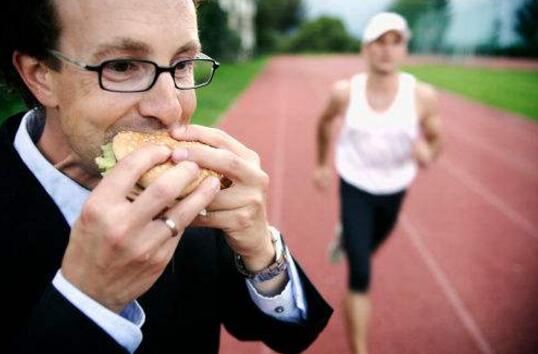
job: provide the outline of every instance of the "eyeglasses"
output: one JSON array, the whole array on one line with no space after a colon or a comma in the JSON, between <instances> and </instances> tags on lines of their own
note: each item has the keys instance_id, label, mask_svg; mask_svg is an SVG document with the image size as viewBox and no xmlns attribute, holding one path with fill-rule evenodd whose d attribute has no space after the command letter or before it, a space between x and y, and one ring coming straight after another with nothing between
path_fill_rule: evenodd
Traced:
<instances>
[{"instance_id":1,"label":"eyeglasses","mask_svg":"<svg viewBox=\"0 0 538 354\"><path fill-rule=\"evenodd\" d=\"M201 53L192 59L181 60L171 66L160 66L152 61L135 59L117 59L105 61L98 65L89 65L83 62L72 59L60 52L55 50L49 50L49 53L56 58L76 66L80 69L97 72L100 86L104 90L114 92L143 92L151 89L161 73L166 72L170 73L177 89L182 90L196 89L208 85L212 81L215 72L221 64L206 55Z\"/></svg>"}]
</instances>

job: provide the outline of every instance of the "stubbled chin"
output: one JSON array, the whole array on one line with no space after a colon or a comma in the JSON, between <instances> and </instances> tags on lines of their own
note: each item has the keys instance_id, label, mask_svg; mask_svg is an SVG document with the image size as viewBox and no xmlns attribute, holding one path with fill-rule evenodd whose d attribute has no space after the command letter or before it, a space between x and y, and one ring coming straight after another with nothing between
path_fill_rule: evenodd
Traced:
<instances>
[{"instance_id":1,"label":"stubbled chin","mask_svg":"<svg viewBox=\"0 0 538 354\"><path fill-rule=\"evenodd\" d=\"M55 164L54 167L68 177L84 187L88 189L93 189L101 179L101 176L97 169L93 166L84 166L84 164L81 160L76 158L73 154L71 154L61 161Z\"/></svg>"}]
</instances>

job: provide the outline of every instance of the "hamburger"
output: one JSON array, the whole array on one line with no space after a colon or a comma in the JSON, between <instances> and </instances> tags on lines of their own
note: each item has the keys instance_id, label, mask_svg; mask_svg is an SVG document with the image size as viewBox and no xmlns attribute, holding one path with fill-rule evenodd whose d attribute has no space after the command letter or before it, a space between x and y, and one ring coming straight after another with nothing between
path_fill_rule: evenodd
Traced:
<instances>
[{"instance_id":1,"label":"hamburger","mask_svg":"<svg viewBox=\"0 0 538 354\"><path fill-rule=\"evenodd\" d=\"M115 135L111 142L101 147L102 151L102 155L96 158L95 161L101 173L104 175L114 167L118 161L137 149L147 144L165 145L171 149L184 148L208 145L199 142L189 141L179 141L172 138L168 133L163 131L153 132L145 132L123 131ZM165 162L155 166L142 175L134 189L128 197L132 200L160 176L175 165L170 159ZM228 182L224 176L209 169L200 168L200 173L197 179L181 191L178 199L182 199L192 192L206 178L210 176L215 176L221 180L221 188L226 187Z\"/></svg>"}]
</instances>

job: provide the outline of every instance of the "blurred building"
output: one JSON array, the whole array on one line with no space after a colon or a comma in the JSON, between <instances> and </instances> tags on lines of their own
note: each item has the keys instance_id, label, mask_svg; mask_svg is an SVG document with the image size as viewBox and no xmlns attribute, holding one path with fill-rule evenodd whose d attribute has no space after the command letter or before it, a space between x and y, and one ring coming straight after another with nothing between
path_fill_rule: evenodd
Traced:
<instances>
[{"instance_id":1,"label":"blurred building","mask_svg":"<svg viewBox=\"0 0 538 354\"><path fill-rule=\"evenodd\" d=\"M255 33L256 0L219 0L219 3L222 9L228 13L228 21L230 28L239 34L241 42L241 48L242 52L240 56L241 59L245 59L251 57L254 51L256 42Z\"/></svg>"}]
</instances>

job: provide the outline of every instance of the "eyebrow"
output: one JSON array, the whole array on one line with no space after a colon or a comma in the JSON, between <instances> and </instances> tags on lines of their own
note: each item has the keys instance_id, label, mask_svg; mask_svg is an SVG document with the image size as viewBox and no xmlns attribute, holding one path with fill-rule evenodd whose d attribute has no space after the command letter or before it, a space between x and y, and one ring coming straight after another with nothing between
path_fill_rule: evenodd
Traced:
<instances>
[{"instance_id":1,"label":"eyebrow","mask_svg":"<svg viewBox=\"0 0 538 354\"><path fill-rule=\"evenodd\" d=\"M199 41L194 39L189 41L180 47L176 52L176 54L183 52L189 51L193 51L200 52L201 50L201 45Z\"/></svg>"},{"instance_id":2,"label":"eyebrow","mask_svg":"<svg viewBox=\"0 0 538 354\"><path fill-rule=\"evenodd\" d=\"M151 50L148 45L143 42L134 40L129 38L118 38L112 42L99 45L96 51L93 55L94 58L99 59L111 52L120 51L125 51L134 52L138 54L145 55L150 54Z\"/></svg>"},{"instance_id":3,"label":"eyebrow","mask_svg":"<svg viewBox=\"0 0 538 354\"><path fill-rule=\"evenodd\" d=\"M150 47L146 43L128 38L119 38L110 43L106 44L102 44L98 46L96 52L92 55L96 59L100 59L105 56L109 53L113 52L122 51L133 52L139 55L148 56L152 51ZM197 40L194 39L187 42L177 49L175 53L176 55L183 52L191 51L197 52L197 53L201 51L201 43Z\"/></svg>"}]
</instances>

